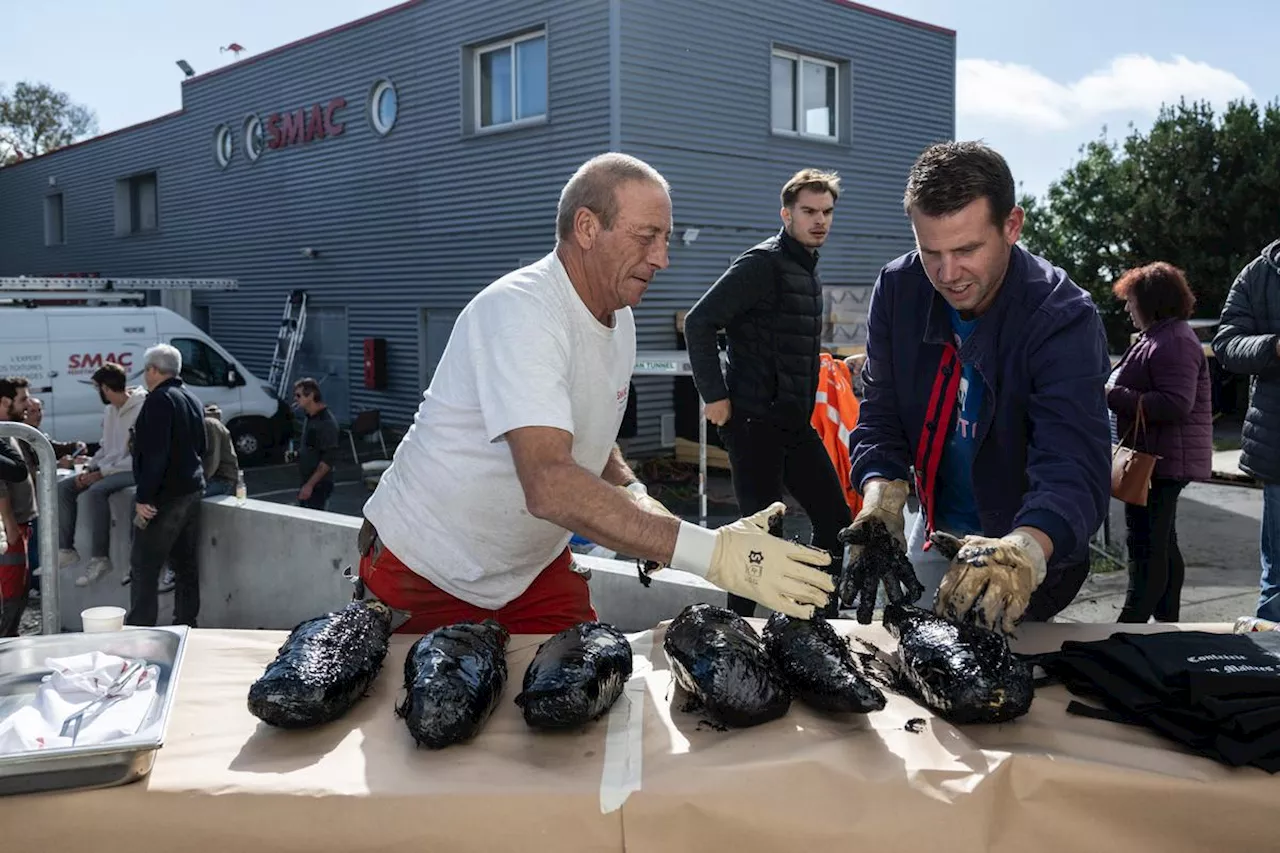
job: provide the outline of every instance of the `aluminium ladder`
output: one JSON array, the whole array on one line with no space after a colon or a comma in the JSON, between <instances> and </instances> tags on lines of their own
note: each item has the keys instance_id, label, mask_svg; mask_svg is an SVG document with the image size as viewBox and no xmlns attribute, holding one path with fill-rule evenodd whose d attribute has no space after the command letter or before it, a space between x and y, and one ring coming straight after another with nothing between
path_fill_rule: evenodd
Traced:
<instances>
[{"instance_id":1,"label":"aluminium ladder","mask_svg":"<svg viewBox=\"0 0 1280 853\"><path fill-rule=\"evenodd\" d=\"M275 390L279 398L286 399L287 384L291 381L296 354L305 333L306 319L307 295L305 290L293 290L287 295L283 314L271 362L267 384Z\"/></svg>"}]
</instances>

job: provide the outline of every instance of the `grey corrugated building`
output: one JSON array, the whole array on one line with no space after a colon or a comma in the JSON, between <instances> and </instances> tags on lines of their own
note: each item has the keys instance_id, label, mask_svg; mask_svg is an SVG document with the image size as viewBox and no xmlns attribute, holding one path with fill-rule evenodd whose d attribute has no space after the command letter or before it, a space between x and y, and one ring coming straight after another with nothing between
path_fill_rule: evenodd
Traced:
<instances>
[{"instance_id":1,"label":"grey corrugated building","mask_svg":"<svg viewBox=\"0 0 1280 853\"><path fill-rule=\"evenodd\" d=\"M779 185L800 166L835 168L845 178L836 223L818 269L828 285L867 288L884 262L912 246L900 203L906 171L921 148L954 134L955 33L840 0L487 0L417 0L184 81L178 112L0 170L0 275L94 272L108 276L214 276L240 279L238 293L196 293L191 317L264 379L287 292L300 287L310 294L308 330L295 372L320 376L339 417L378 407L388 422L408 423L457 312L486 283L552 248L557 191L580 162L607 149L627 151L654 164L672 183L675 225L670 270L659 274L637 313L640 349L674 349L676 312L689 308L736 254L777 230ZM638 451L658 448L662 417L674 409L671 379L640 378ZM370 336L387 339L387 385L381 390L364 387L361 342ZM841 342L858 342L856 325L835 331Z\"/></svg>"}]
</instances>

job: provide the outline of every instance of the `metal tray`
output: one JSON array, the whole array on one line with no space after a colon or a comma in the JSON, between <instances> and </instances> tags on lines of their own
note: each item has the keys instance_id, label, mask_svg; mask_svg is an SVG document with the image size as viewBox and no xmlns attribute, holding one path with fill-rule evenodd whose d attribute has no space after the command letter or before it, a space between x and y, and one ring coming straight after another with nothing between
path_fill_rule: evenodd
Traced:
<instances>
[{"instance_id":1,"label":"metal tray","mask_svg":"<svg viewBox=\"0 0 1280 853\"><path fill-rule=\"evenodd\" d=\"M0 721L32 701L43 677L51 671L44 666L46 658L71 656L96 651L128 658L142 658L158 667L157 700L135 737L94 745L5 754L0 754L0 796L68 789L102 788L126 784L144 777L152 768L156 750L163 745L185 649L188 629L184 626L152 628L127 628L118 632L42 635L0 640Z\"/></svg>"}]
</instances>

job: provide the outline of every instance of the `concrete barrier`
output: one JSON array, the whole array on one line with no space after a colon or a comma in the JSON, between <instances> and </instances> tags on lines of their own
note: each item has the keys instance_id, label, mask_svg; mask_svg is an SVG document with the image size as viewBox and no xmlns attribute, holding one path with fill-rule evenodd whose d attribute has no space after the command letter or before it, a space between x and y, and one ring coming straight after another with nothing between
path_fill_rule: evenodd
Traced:
<instances>
[{"instance_id":1,"label":"concrete barrier","mask_svg":"<svg viewBox=\"0 0 1280 853\"><path fill-rule=\"evenodd\" d=\"M575 561L591 571L589 582L593 605L599 618L625 632L642 631L673 618L686 606L700 601L725 607L727 601L726 593L698 576L685 572L667 569L652 575L649 587L641 585L635 563L575 554Z\"/></svg>"},{"instance_id":2,"label":"concrete barrier","mask_svg":"<svg viewBox=\"0 0 1280 853\"><path fill-rule=\"evenodd\" d=\"M249 499L241 507L233 497L216 497L203 501L199 553L201 604L198 620L200 627L244 629L290 629L298 623L343 605L354 591L342 570L358 565L357 538L360 518ZM724 605L725 593L697 576L669 569L656 574L647 588L640 583L634 563L577 555L575 559L591 572L589 580L594 605L600 618L624 631L641 631L673 617L689 604L701 601ZM61 570L61 614L64 630L81 631L81 610L98 605L129 606L130 587L120 584L129 572L134 490L130 488L111 496L111 558L114 569L89 587L75 587L74 579L82 574L88 559L89 531L85 512L78 517L76 542L84 563ZM160 624L172 622L172 592L160 595Z\"/></svg>"}]
</instances>

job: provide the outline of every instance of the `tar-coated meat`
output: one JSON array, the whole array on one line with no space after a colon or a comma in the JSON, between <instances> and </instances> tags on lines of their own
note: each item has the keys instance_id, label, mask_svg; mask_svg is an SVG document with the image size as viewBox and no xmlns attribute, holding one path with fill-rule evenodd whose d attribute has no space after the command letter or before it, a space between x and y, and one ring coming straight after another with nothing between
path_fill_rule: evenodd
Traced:
<instances>
[{"instance_id":1,"label":"tar-coated meat","mask_svg":"<svg viewBox=\"0 0 1280 853\"><path fill-rule=\"evenodd\" d=\"M954 623L916 607L890 604L884 610L884 625L899 641L900 675L917 697L946 720L955 724L1005 722L1021 716L1029 710L1034 694L1032 674L1028 666L1012 653L1004 636L979 625Z\"/></svg>"},{"instance_id":2,"label":"tar-coated meat","mask_svg":"<svg viewBox=\"0 0 1280 853\"><path fill-rule=\"evenodd\" d=\"M757 632L741 617L727 609L704 603L687 606L670 624L665 634L664 649L676 683L691 697L691 708L701 707L713 723L736 727L754 726L780 717L789 709L791 697L785 677L769 657Z\"/></svg>"},{"instance_id":3,"label":"tar-coated meat","mask_svg":"<svg viewBox=\"0 0 1280 853\"><path fill-rule=\"evenodd\" d=\"M461 622L438 628L418 639L408 652L405 662L405 700L395 711L405 722L412 736L420 746L438 749L469 740L479 732L498 703L507 679L506 647L509 633L495 621L486 619L483 623Z\"/></svg>"},{"instance_id":4,"label":"tar-coated meat","mask_svg":"<svg viewBox=\"0 0 1280 853\"><path fill-rule=\"evenodd\" d=\"M388 649L392 614L384 604L372 601L353 601L341 610L302 622L294 628L262 675L249 689L248 708L251 713L268 724L284 728L301 728L326 723L341 717L364 695L380 671Z\"/></svg>"},{"instance_id":5,"label":"tar-coated meat","mask_svg":"<svg viewBox=\"0 0 1280 853\"><path fill-rule=\"evenodd\" d=\"M798 619L774 612L767 622L763 634L766 651L786 677L793 693L810 706L824 711L866 713L884 708L886 703L883 693L864 678L857 668L848 642L839 636L829 622L818 615L809 620Z\"/></svg>"},{"instance_id":6,"label":"tar-coated meat","mask_svg":"<svg viewBox=\"0 0 1280 853\"><path fill-rule=\"evenodd\" d=\"M627 638L612 626L597 622L583 622L564 630L542 643L524 674L522 691L515 699L528 725L538 728L568 728L582 725L598 718L610 709L621 693L632 672L632 650Z\"/></svg>"}]
</instances>

